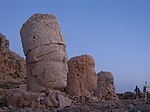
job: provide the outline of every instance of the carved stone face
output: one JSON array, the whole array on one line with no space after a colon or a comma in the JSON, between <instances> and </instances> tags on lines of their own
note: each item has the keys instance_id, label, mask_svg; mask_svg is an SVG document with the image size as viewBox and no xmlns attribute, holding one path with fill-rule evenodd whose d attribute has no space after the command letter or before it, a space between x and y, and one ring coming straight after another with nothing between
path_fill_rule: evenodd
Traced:
<instances>
[{"instance_id":1,"label":"carved stone face","mask_svg":"<svg viewBox=\"0 0 150 112\"><path fill-rule=\"evenodd\" d=\"M56 51L49 53L50 54L45 53L46 55L38 53L40 55L34 55L33 54L34 58L38 60L34 60L32 61L37 61L36 64L31 64L31 69L33 77L34 76L36 76L37 83L45 87L53 89L61 89L67 86L67 75L66 75L68 71L67 60L67 55L65 51L64 53L64 46L58 46L60 47L56 49L56 45L54 45ZM40 51L39 48L38 51ZM34 56L39 56L37 57ZM31 59L30 61L32 62ZM37 71L38 69L38 73Z\"/></svg>"},{"instance_id":2,"label":"carved stone face","mask_svg":"<svg viewBox=\"0 0 150 112\"><path fill-rule=\"evenodd\" d=\"M61 36L59 25L58 25L56 17L52 15L38 14L39 15L34 15L31 17L29 19L22 27L21 31L21 35L24 52L26 56L27 66L28 66L27 71L28 71L27 80L27 84L28 90L35 91L39 91L45 89L55 89L59 90L65 88L67 85L67 71L68 73L67 58L66 48L62 34Z\"/></svg>"}]
</instances>

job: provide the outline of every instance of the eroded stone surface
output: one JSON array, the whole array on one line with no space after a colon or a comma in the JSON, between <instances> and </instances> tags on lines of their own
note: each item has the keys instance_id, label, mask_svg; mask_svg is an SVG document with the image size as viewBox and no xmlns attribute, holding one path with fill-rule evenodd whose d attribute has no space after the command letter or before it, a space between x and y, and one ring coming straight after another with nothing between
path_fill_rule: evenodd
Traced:
<instances>
[{"instance_id":1,"label":"eroded stone surface","mask_svg":"<svg viewBox=\"0 0 150 112\"><path fill-rule=\"evenodd\" d=\"M58 94L58 98L57 96L60 108L63 108L71 105L72 104L72 100L66 96L62 94Z\"/></svg>"},{"instance_id":2,"label":"eroded stone surface","mask_svg":"<svg viewBox=\"0 0 150 112\"><path fill-rule=\"evenodd\" d=\"M6 97L6 101L9 108L25 107L30 107L35 108L35 106L33 106L33 103L36 103L36 106L38 106L38 101L37 100L39 96L40 98L40 95L36 93L30 93L25 91L17 90L14 90L10 91L8 95Z\"/></svg>"},{"instance_id":3,"label":"eroded stone surface","mask_svg":"<svg viewBox=\"0 0 150 112\"><path fill-rule=\"evenodd\" d=\"M83 55L75 57L74 57L69 60L68 62L68 66L69 70L68 74L67 78L68 77L67 91L70 95L75 96L86 96L90 94L90 93L96 89L97 85L97 78L95 70L95 63L93 57L89 55Z\"/></svg>"},{"instance_id":4,"label":"eroded stone surface","mask_svg":"<svg viewBox=\"0 0 150 112\"><path fill-rule=\"evenodd\" d=\"M31 108L34 110L35 109L49 109L58 108L60 108L58 107L63 108L67 106L70 106L72 102L73 101L69 98L67 96L65 93L58 91L49 91L41 93L28 92L24 90L19 90L19 89L17 90L12 90L8 93L9 94L5 96L5 99L3 99L3 102L6 102L7 107L11 108L12 109L22 108L26 107Z\"/></svg>"},{"instance_id":5,"label":"eroded stone surface","mask_svg":"<svg viewBox=\"0 0 150 112\"><path fill-rule=\"evenodd\" d=\"M117 101L108 101L96 103L82 103L78 105L68 107L58 111L56 112L149 112L150 110L150 102L141 101L129 100L119 100Z\"/></svg>"},{"instance_id":6,"label":"eroded stone surface","mask_svg":"<svg viewBox=\"0 0 150 112\"><path fill-rule=\"evenodd\" d=\"M112 73L103 71L102 71L96 75L98 76L97 88L94 94L96 96L97 96L98 99L103 100L113 100L117 99L115 92L114 78L113 77Z\"/></svg>"},{"instance_id":7,"label":"eroded stone surface","mask_svg":"<svg viewBox=\"0 0 150 112\"><path fill-rule=\"evenodd\" d=\"M0 34L0 95L2 95L9 89L11 89L18 88L20 85L25 83L26 73L26 69L25 60L17 54L9 49L9 42L4 35Z\"/></svg>"},{"instance_id":8,"label":"eroded stone surface","mask_svg":"<svg viewBox=\"0 0 150 112\"><path fill-rule=\"evenodd\" d=\"M66 48L63 37L61 34L59 25L55 16L46 14L36 14L32 16L23 24L23 25L20 31L22 43L25 55L26 55L27 67L27 90L29 90L35 92L43 90L48 88L51 89L56 90L60 90L66 87L67 83L67 74L68 70L67 63L67 59Z\"/></svg>"},{"instance_id":9,"label":"eroded stone surface","mask_svg":"<svg viewBox=\"0 0 150 112\"><path fill-rule=\"evenodd\" d=\"M3 51L5 51L9 49L9 42L4 35L0 33L0 49L1 53Z\"/></svg>"}]
</instances>

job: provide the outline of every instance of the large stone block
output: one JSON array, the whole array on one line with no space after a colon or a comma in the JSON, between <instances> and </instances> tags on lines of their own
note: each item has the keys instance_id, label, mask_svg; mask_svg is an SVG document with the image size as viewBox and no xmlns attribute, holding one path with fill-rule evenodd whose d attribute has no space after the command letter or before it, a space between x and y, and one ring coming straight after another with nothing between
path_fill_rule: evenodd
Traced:
<instances>
[{"instance_id":1,"label":"large stone block","mask_svg":"<svg viewBox=\"0 0 150 112\"><path fill-rule=\"evenodd\" d=\"M96 89L97 85L97 78L95 70L95 63L93 57L89 55L82 55L80 56L74 57L69 60L68 63L69 73L68 71L68 76L67 76L68 78L67 83L68 81L67 87L67 91L70 95L75 96L86 96L88 95Z\"/></svg>"},{"instance_id":2,"label":"large stone block","mask_svg":"<svg viewBox=\"0 0 150 112\"><path fill-rule=\"evenodd\" d=\"M20 31L22 43L25 55L26 55L27 67L27 90L30 90L34 92L44 90L48 88L48 89L55 90L59 90L65 88L67 84L67 74L68 70L67 63L67 59L66 46L64 42L63 35L62 37L59 25L55 16L46 14L36 14L32 16L23 24L23 25Z\"/></svg>"}]
</instances>

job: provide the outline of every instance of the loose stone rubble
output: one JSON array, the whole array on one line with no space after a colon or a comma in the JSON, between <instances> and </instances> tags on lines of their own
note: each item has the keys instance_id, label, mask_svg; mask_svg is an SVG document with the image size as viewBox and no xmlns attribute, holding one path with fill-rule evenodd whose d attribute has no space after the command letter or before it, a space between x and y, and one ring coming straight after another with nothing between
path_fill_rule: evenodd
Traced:
<instances>
[{"instance_id":1,"label":"loose stone rubble","mask_svg":"<svg viewBox=\"0 0 150 112\"><path fill-rule=\"evenodd\" d=\"M64 42L63 36L61 34L60 28L57 21L56 17L52 15L44 14L36 14L32 16L23 24L23 25L20 31L23 48L26 57L27 67L27 90L30 91L37 92L45 90L45 89L58 90L64 89L67 85L67 71L68 73L67 61L66 46Z\"/></svg>"},{"instance_id":2,"label":"loose stone rubble","mask_svg":"<svg viewBox=\"0 0 150 112\"><path fill-rule=\"evenodd\" d=\"M77 56L72 58L68 61L68 65L69 71L67 77L68 77L67 80L68 84L67 82L67 87L66 89L68 93L72 96L87 96L96 89L97 85L97 78L95 70L95 63L93 57L89 55L80 55L82 56Z\"/></svg>"},{"instance_id":3,"label":"loose stone rubble","mask_svg":"<svg viewBox=\"0 0 150 112\"><path fill-rule=\"evenodd\" d=\"M37 109L46 109L59 108L63 108L67 106L71 106L70 105L72 101L73 100L69 99L65 93L58 91L51 91L40 93L26 92L28 91L22 90L14 90L10 91L8 95L3 100L7 102L7 106L11 109L15 109L19 107L20 108L28 107L34 109L32 110Z\"/></svg>"}]
</instances>

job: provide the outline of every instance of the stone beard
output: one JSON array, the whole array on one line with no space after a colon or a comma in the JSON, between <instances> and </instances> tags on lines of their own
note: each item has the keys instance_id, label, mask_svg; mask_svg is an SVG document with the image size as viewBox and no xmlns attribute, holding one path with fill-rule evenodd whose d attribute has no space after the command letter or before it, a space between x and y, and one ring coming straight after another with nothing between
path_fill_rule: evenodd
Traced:
<instances>
[{"instance_id":1,"label":"stone beard","mask_svg":"<svg viewBox=\"0 0 150 112\"><path fill-rule=\"evenodd\" d=\"M36 14L32 16L23 24L23 25L20 31L21 38L24 52L26 57L27 69L27 90L35 92L40 91L47 89L56 90L60 90L66 87L67 85L67 74L68 70L67 63L67 59L66 46L62 35L60 29L59 25L55 16L46 14Z\"/></svg>"}]
</instances>

